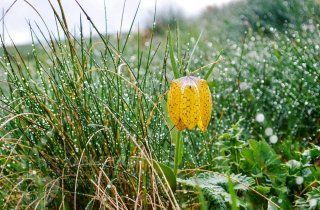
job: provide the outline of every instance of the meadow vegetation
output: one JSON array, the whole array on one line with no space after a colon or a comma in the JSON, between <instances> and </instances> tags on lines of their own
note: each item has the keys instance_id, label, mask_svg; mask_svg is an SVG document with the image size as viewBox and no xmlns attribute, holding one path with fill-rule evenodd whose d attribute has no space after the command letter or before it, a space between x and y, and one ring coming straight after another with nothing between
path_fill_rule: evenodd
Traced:
<instances>
[{"instance_id":1,"label":"meadow vegetation","mask_svg":"<svg viewBox=\"0 0 320 210\"><path fill-rule=\"evenodd\" d=\"M101 34L84 9L80 22L89 21L93 30L98 33L98 37L84 37L80 26L77 38L70 33L62 5L52 8L60 34L54 35L45 27L38 29L36 25L29 25L33 42L26 50L18 46L7 46L2 43L0 64L0 209L233 209L320 209L320 203L320 53L320 2L316 0L267 1L259 0L237 1L222 8L209 8L195 20L180 17L155 15L150 28L118 34ZM167 95L171 81L177 76L191 75L206 78L212 93L213 111L210 124L204 134L198 129L178 133L168 116Z\"/></svg>"}]
</instances>

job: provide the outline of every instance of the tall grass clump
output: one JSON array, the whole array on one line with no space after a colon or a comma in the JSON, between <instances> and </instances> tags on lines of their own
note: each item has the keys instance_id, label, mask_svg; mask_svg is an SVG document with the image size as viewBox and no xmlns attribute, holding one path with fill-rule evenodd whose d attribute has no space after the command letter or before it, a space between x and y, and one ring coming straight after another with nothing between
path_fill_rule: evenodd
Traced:
<instances>
[{"instance_id":1,"label":"tall grass clump","mask_svg":"<svg viewBox=\"0 0 320 210\"><path fill-rule=\"evenodd\" d=\"M163 118L159 113L157 104L162 98L163 72L150 72L154 54L157 49L152 42L147 48L134 41L131 51L127 51L130 33L120 34L114 39L100 33L100 39L84 39L81 19L79 33L81 37L74 37L69 30L61 1L55 8L49 0L57 25L58 36L53 34L48 30L40 29L40 33L34 33L35 26L29 25L33 41L32 46L31 59L25 59L16 46L8 47L2 42L3 55L1 56L0 65L2 76L1 82L0 159L1 165L0 202L3 209L15 208L86 209L95 209L99 208L116 209L152 208L156 209L177 208L177 203L167 182L163 180L161 170L155 171L156 157L153 151L157 144L170 145L164 136L167 131ZM162 151L161 156L168 156L170 149ZM153 76L157 82L152 83L147 80ZM92 30L96 29L92 21ZM86 19L90 19L85 12Z\"/></svg>"},{"instance_id":2,"label":"tall grass clump","mask_svg":"<svg viewBox=\"0 0 320 210\"><path fill-rule=\"evenodd\" d=\"M320 146L320 76L320 47L319 4L315 1L306 1L298 11L309 11L305 16L296 17L297 13L285 10L275 13L273 2L236 2L222 9L210 8L195 21L185 20L178 23L173 19L154 15L151 28L132 32L133 22L129 32L113 34L99 32L85 9L78 5L82 11L77 36L70 32L62 3L58 0L54 7L49 0L56 23L56 34L44 23L29 24L32 41L28 55L22 47L5 45L1 34L0 81L0 209L216 209L320 209ZM171 81L184 76L193 76L205 79L212 97L212 115L206 131L202 133L199 129L178 131L168 116L167 96ZM275 23L259 13L274 14L284 13L286 21ZM88 20L91 29L97 32L97 36L84 37L83 22ZM245 11L255 11L253 23ZM281 6L289 6L298 1L289 1ZM207 109L207 116L211 116L211 109Z\"/></svg>"}]
</instances>

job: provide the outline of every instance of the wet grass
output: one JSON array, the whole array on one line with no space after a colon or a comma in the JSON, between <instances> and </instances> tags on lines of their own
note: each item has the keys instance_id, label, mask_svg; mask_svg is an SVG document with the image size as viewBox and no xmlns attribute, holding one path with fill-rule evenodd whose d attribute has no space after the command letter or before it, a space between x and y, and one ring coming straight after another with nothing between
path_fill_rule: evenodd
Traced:
<instances>
[{"instance_id":1,"label":"wet grass","mask_svg":"<svg viewBox=\"0 0 320 210\"><path fill-rule=\"evenodd\" d=\"M301 26L289 25L282 31L270 25L267 31L244 24L240 30L231 29L232 24L220 24L220 31L211 26L210 18L201 17L201 24L190 23L178 23L175 28L157 33L154 25L148 30L127 33L116 36L99 33L99 37L84 38L81 26L78 38L74 38L68 29L62 5L52 8L58 27L65 33L55 36L45 29L36 34L31 27L33 42L30 52L24 53L19 47L2 45L0 64L1 97L0 102L0 170L0 202L2 209L20 208L59 209L173 209L185 208L206 209L263 209L270 208L293 209L315 209L320 205L318 181L320 177L319 163L320 151L317 145L320 140L320 71L320 37L319 20L312 14ZM166 108L167 91L174 74L207 77L213 100L213 114L207 132L203 134L199 130L183 131L183 142L177 175L172 171L175 166L175 129L168 118ZM213 22L223 21L221 14L217 13ZM42 37L49 32L50 37ZM93 30L97 29L92 21Z\"/></svg>"}]
</instances>

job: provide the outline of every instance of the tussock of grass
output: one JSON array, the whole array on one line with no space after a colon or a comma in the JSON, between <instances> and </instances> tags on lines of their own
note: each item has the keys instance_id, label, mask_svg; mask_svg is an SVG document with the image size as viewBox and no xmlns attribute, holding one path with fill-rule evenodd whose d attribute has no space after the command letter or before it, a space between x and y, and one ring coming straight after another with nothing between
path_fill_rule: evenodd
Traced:
<instances>
[{"instance_id":1,"label":"tussock of grass","mask_svg":"<svg viewBox=\"0 0 320 210\"><path fill-rule=\"evenodd\" d=\"M83 38L82 22L85 18L80 19L80 37L76 38L69 32L62 5L55 7L51 5L58 27L64 32L55 37L48 29L42 29L29 24L32 38L31 52L28 56L16 46L10 47L3 45L0 61L0 172L0 205L2 209L20 208L79 209L162 209L197 208L207 209L238 208L227 198L238 201L244 209L257 209L278 206L284 209L298 207L310 208L309 200L320 197L316 186L320 177L318 166L320 150L316 145L320 141L319 128L320 122L319 27L317 9L297 26L287 24L284 31L273 27L267 32L260 27L239 26L240 30L230 29L231 25L241 22L236 16L229 17L230 25L221 22L226 17L218 12L211 23L208 12L200 25L186 22L177 24L177 28L157 33L154 27L145 31L120 33L116 36L101 34L83 9L83 14L98 33L98 37ZM175 134L166 112L166 94L171 80L178 75L190 75L205 77L213 93L213 116L207 132L203 135L199 130L184 132L182 154L178 164L174 163L175 144L172 140ZM216 184L219 175L206 179L205 174L216 174L226 177L231 174L253 180L248 187L227 179L221 184ZM270 137L264 131L270 127L279 142L275 144L268 143ZM192 186L175 186L176 176L171 170L174 166L180 184L192 180ZM210 190L196 183L199 178L205 183L209 182ZM264 121L258 123L255 119L259 113L264 115ZM215 188L220 188L220 200L214 199L211 195L219 192ZM305 182L299 185L294 181L301 176ZM209 27L215 21L219 23L220 29ZM233 4L225 14L236 8ZM35 33L35 28L40 29L40 33ZM190 29L184 26L189 25L195 26ZM270 21L262 27L269 27ZM158 26L157 30L168 27ZM205 26L204 30L198 26Z\"/></svg>"},{"instance_id":2,"label":"tussock of grass","mask_svg":"<svg viewBox=\"0 0 320 210\"><path fill-rule=\"evenodd\" d=\"M11 51L3 44L4 55L0 63L6 74L6 82L1 101L2 114L1 123L1 156L3 177L0 184L5 188L1 193L3 207L35 208L47 206L49 208L91 208L126 209L149 207L178 206L169 185L159 177L159 173L154 169L152 160L156 157L151 153L148 132L146 117L151 121L153 117L150 113L158 96L151 97L151 92L146 93L141 90L143 83L138 83L135 75L124 57L120 55L125 50L129 34L119 37L114 47L108 38L101 37L103 42L84 38L80 27L81 38L75 40L68 30L62 5L58 8L52 7L58 26L65 32L58 37L51 36L39 45L33 44L32 61L28 64L15 46ZM143 63L138 63L138 71L145 70L145 65L149 66L153 59L150 54ZM40 39L31 26L32 37L35 41ZM156 120L161 120L162 116L158 116ZM147 51L151 52L151 47Z\"/></svg>"}]
</instances>

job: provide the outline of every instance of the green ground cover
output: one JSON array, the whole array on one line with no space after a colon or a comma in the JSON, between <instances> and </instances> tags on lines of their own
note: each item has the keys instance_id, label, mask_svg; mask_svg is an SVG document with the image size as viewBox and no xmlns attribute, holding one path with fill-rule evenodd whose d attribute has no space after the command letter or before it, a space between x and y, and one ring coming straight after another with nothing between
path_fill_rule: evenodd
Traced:
<instances>
[{"instance_id":1,"label":"green ground cover","mask_svg":"<svg viewBox=\"0 0 320 210\"><path fill-rule=\"evenodd\" d=\"M83 38L81 26L76 39L70 34L65 21L63 8L53 8L58 26L63 32L59 36L43 37L49 31L42 29L43 34L31 31L34 43L23 48L2 45L0 63L0 209L180 209L320 209L320 82L320 1L276 1L248 0L234 3L223 8L209 8L195 20L155 14L156 24L151 24L149 29L115 35L107 35L99 33L98 37ZM213 113L207 130L204 134L198 129L178 133L169 119L166 104L170 82L177 76L191 75L206 78L212 93ZM92 21L92 31L97 29ZM84 18L80 21L90 21Z\"/></svg>"}]
</instances>

